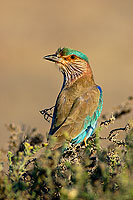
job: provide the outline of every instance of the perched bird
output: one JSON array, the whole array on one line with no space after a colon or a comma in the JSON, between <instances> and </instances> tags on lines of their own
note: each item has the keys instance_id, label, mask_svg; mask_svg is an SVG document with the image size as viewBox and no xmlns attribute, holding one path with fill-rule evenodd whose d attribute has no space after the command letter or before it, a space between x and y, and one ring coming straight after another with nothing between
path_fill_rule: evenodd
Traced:
<instances>
[{"instance_id":1,"label":"perched bird","mask_svg":"<svg viewBox=\"0 0 133 200\"><path fill-rule=\"evenodd\" d=\"M51 127L49 132L49 136L52 135L57 137L57 143L54 149L61 147L63 143L66 139L65 135L66 133L69 135L71 143L77 144L84 141L86 146L86 140L91 136L95 129L97 124L97 120L102 110L103 99L102 90L100 86L96 85L94 80L92 71L89 64L88 57L84 54L78 51L68 48L64 47L57 50L55 54L50 55L43 57L48 60L55 62L58 66L64 77L64 81L60 92L57 98L53 114L52 122Z\"/></svg>"}]
</instances>

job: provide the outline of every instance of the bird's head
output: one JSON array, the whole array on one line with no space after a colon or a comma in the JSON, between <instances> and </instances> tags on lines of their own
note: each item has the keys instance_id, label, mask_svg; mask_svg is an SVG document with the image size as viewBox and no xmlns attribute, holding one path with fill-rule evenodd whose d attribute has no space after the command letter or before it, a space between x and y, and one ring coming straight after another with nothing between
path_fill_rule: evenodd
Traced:
<instances>
[{"instance_id":1,"label":"bird's head","mask_svg":"<svg viewBox=\"0 0 133 200\"><path fill-rule=\"evenodd\" d=\"M88 57L84 54L78 51L69 48L63 47L65 48L59 48L56 52L55 54L49 55L43 58L54 62L59 66L59 68L64 75L67 83L73 82L75 80L85 74L87 74L93 77L91 69L89 65Z\"/></svg>"}]
</instances>

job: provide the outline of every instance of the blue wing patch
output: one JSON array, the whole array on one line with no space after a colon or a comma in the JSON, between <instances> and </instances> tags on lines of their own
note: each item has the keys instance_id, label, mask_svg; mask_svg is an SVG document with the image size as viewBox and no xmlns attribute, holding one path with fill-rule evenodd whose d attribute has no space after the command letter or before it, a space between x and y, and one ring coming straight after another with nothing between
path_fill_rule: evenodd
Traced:
<instances>
[{"instance_id":1,"label":"blue wing patch","mask_svg":"<svg viewBox=\"0 0 133 200\"><path fill-rule=\"evenodd\" d=\"M92 117L91 117L88 115L85 120L84 124L84 128L83 129L75 138L71 140L71 143L77 144L82 142L84 140L85 136L87 140L93 133L97 125L97 120L100 115L102 110L103 100L102 90L100 86L97 86L98 90L99 88L100 94L99 103L97 108Z\"/></svg>"}]
</instances>

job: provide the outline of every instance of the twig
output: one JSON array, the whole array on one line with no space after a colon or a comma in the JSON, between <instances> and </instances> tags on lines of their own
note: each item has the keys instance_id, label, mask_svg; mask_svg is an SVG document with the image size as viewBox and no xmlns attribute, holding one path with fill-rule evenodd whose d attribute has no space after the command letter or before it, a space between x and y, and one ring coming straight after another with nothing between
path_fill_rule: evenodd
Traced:
<instances>
[{"instance_id":1,"label":"twig","mask_svg":"<svg viewBox=\"0 0 133 200\"><path fill-rule=\"evenodd\" d=\"M36 161L36 158L34 158L29 160L28 160L24 167L25 168L27 168L28 165L33 162Z\"/></svg>"},{"instance_id":2,"label":"twig","mask_svg":"<svg viewBox=\"0 0 133 200\"><path fill-rule=\"evenodd\" d=\"M114 123L115 119L115 117L113 115L112 113L112 115L108 120L101 122L100 126L105 126L107 128L110 124Z\"/></svg>"},{"instance_id":3,"label":"twig","mask_svg":"<svg viewBox=\"0 0 133 200\"><path fill-rule=\"evenodd\" d=\"M50 107L51 108L41 110L40 113L43 115L44 119L50 123L50 117L52 119L53 112L52 109L56 106L54 106Z\"/></svg>"}]
</instances>

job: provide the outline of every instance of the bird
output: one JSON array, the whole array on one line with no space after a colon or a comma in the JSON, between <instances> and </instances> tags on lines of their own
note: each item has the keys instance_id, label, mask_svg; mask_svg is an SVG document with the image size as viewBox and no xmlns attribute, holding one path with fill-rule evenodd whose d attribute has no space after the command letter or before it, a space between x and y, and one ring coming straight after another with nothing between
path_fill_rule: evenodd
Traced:
<instances>
[{"instance_id":1,"label":"bird","mask_svg":"<svg viewBox=\"0 0 133 200\"><path fill-rule=\"evenodd\" d=\"M69 137L70 144L78 144L84 142L85 146L87 146L86 140L92 135L97 125L97 121L101 113L103 104L103 93L101 87L95 83L93 73L89 63L88 57L82 52L65 47L59 49L53 54L42 57L45 59L56 63L64 78L62 87L57 97L54 109L51 125L49 133L49 137L57 137L56 145L52 148L55 149L61 147L66 140L66 133Z\"/></svg>"}]
</instances>

